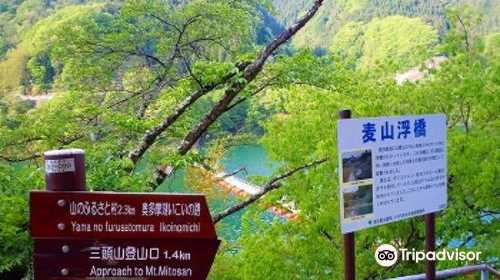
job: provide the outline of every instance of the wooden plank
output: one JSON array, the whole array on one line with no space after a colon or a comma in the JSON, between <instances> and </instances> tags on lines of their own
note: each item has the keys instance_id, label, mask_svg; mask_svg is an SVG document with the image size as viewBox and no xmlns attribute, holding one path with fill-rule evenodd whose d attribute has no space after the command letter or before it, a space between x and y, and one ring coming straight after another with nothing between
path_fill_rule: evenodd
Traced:
<instances>
[{"instance_id":1,"label":"wooden plank","mask_svg":"<svg viewBox=\"0 0 500 280\"><path fill-rule=\"evenodd\" d=\"M162 279L196 280L206 279L213 261L220 242L219 240L162 240L140 239L34 239L34 268L36 280L81 279Z\"/></svg>"},{"instance_id":2,"label":"wooden plank","mask_svg":"<svg viewBox=\"0 0 500 280\"><path fill-rule=\"evenodd\" d=\"M47 237L56 238L142 238L163 239L167 238L186 239L216 239L216 233L204 195L141 193L89 192L56 192L34 191L30 193L30 231L32 236L36 238Z\"/></svg>"}]
</instances>

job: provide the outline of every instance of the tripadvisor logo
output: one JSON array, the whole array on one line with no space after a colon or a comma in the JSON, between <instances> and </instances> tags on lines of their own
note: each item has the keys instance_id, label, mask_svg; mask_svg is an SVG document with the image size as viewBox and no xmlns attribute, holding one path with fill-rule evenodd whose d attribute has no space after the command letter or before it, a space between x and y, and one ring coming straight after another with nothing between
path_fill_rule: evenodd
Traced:
<instances>
[{"instance_id":1,"label":"tripadvisor logo","mask_svg":"<svg viewBox=\"0 0 500 280\"><path fill-rule=\"evenodd\" d=\"M429 260L458 260L463 261L467 260L472 261L479 261L479 256L482 252L459 252L458 249L448 251L444 249L440 251L434 252L415 251L415 249L409 250L405 248L399 248L399 255L401 256L401 260L406 261L413 261L417 263L420 261ZM375 258L378 264L386 267L391 266L395 264L398 258L398 250L391 245L387 244L383 244L377 248L375 254Z\"/></svg>"},{"instance_id":2,"label":"tripadvisor logo","mask_svg":"<svg viewBox=\"0 0 500 280\"><path fill-rule=\"evenodd\" d=\"M376 251L375 254L375 258L378 264L382 266L388 267L394 265L396 262L398 258L398 254L396 249L391 245L387 244L382 244L384 245L379 246Z\"/></svg>"}]
</instances>

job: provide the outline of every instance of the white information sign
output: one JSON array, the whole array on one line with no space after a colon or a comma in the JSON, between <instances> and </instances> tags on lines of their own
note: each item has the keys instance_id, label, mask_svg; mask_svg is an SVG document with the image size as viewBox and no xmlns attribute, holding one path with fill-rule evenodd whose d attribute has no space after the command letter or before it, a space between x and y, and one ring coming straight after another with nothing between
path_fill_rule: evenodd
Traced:
<instances>
[{"instance_id":1,"label":"white information sign","mask_svg":"<svg viewBox=\"0 0 500 280\"><path fill-rule=\"evenodd\" d=\"M62 159L49 159L45 160L45 173L49 174L50 173L57 173L74 172L75 170L75 165L74 158L64 158Z\"/></svg>"},{"instance_id":2,"label":"white information sign","mask_svg":"<svg viewBox=\"0 0 500 280\"><path fill-rule=\"evenodd\" d=\"M343 119L338 121L338 137L341 229L343 233L353 232L364 228L381 225L411 217L432 213L446 208L447 200L446 116L441 114L429 115L367 118L359 119Z\"/></svg>"}]
</instances>

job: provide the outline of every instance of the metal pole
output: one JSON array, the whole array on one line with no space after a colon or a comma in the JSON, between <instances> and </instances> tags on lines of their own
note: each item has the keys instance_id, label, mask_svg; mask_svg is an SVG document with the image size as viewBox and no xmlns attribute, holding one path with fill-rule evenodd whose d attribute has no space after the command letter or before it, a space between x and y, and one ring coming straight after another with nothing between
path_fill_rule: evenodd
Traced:
<instances>
[{"instance_id":1,"label":"metal pole","mask_svg":"<svg viewBox=\"0 0 500 280\"><path fill-rule=\"evenodd\" d=\"M425 215L425 225L426 229L425 244L426 253L429 252L435 252L435 246L436 242L435 237L435 216L434 212L429 214ZM426 260L426 280L436 280L436 268L434 260Z\"/></svg>"},{"instance_id":2,"label":"metal pole","mask_svg":"<svg viewBox=\"0 0 500 280\"><path fill-rule=\"evenodd\" d=\"M454 268L436 272L436 279L446 279L458 276L470 274L476 272L481 272L481 280L488 280L489 273L498 277L500 277L500 273L497 272L487 265L483 264L479 265L473 265ZM426 274L418 274L416 275L405 276L387 279L385 280L426 280Z\"/></svg>"},{"instance_id":3,"label":"metal pole","mask_svg":"<svg viewBox=\"0 0 500 280\"><path fill-rule=\"evenodd\" d=\"M481 271L481 280L488 280L489 276L489 272L488 269L485 269Z\"/></svg>"},{"instance_id":4,"label":"metal pole","mask_svg":"<svg viewBox=\"0 0 500 280\"><path fill-rule=\"evenodd\" d=\"M344 270L345 280L355 280L355 233L351 232L343 235L344 239ZM352 114L351 110L348 109L339 111L339 119L350 119Z\"/></svg>"}]
</instances>

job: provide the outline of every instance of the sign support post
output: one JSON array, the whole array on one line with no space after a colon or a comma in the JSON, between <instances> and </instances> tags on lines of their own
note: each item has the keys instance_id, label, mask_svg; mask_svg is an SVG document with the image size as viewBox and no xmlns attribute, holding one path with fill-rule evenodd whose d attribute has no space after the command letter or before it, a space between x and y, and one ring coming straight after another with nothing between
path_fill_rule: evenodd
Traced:
<instances>
[{"instance_id":1,"label":"sign support post","mask_svg":"<svg viewBox=\"0 0 500 280\"><path fill-rule=\"evenodd\" d=\"M425 243L425 247L426 253L435 251L435 213L425 214L425 226L426 230ZM435 260L430 260L426 259L426 280L436 280L436 273Z\"/></svg>"},{"instance_id":2,"label":"sign support post","mask_svg":"<svg viewBox=\"0 0 500 280\"><path fill-rule=\"evenodd\" d=\"M45 175L46 191L86 191L85 153L83 149L69 149L67 150L57 150L49 151L44 153L45 169Z\"/></svg>"},{"instance_id":3,"label":"sign support post","mask_svg":"<svg viewBox=\"0 0 500 280\"><path fill-rule=\"evenodd\" d=\"M355 280L355 232L351 232L343 235L344 239L344 270L345 280ZM350 119L352 114L351 110L347 109L339 111L339 119ZM341 176L340 171L339 172L339 176Z\"/></svg>"}]
</instances>

